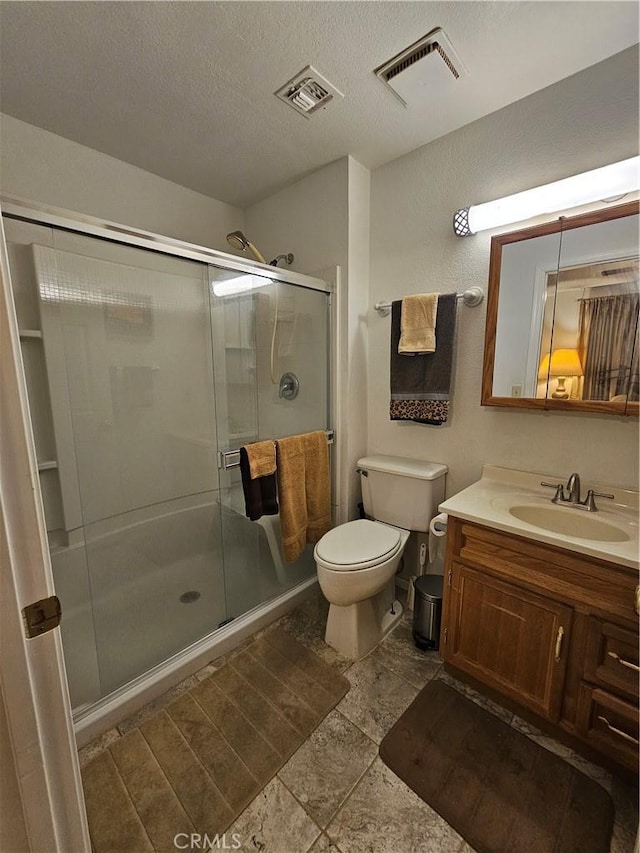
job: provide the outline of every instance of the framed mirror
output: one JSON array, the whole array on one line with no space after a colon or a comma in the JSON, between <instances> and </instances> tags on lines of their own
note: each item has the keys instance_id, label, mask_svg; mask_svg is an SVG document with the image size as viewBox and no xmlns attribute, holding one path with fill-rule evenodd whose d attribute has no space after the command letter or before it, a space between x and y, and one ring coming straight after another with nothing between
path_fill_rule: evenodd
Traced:
<instances>
[{"instance_id":1,"label":"framed mirror","mask_svg":"<svg viewBox=\"0 0 640 853\"><path fill-rule=\"evenodd\" d=\"M639 205L636 201L492 237L491 245L482 390L482 405L639 415L639 324L640 296Z\"/></svg>"}]
</instances>

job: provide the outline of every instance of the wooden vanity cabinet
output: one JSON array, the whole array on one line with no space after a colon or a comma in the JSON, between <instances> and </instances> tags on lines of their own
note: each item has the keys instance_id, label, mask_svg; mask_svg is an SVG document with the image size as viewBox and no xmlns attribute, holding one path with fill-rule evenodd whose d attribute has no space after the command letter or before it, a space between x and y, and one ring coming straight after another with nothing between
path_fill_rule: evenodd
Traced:
<instances>
[{"instance_id":1,"label":"wooden vanity cabinet","mask_svg":"<svg viewBox=\"0 0 640 853\"><path fill-rule=\"evenodd\" d=\"M449 516L440 653L449 666L496 691L544 721L546 729L571 735L576 747L586 743L590 750L629 770L638 771L638 622L634 607L637 571Z\"/></svg>"}]
</instances>

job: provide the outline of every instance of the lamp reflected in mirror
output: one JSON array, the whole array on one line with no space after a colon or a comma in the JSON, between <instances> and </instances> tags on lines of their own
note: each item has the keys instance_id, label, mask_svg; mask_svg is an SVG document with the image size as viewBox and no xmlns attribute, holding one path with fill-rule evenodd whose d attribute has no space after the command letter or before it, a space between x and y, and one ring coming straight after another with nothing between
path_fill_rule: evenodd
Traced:
<instances>
[{"instance_id":1,"label":"lamp reflected in mirror","mask_svg":"<svg viewBox=\"0 0 640 853\"><path fill-rule=\"evenodd\" d=\"M540 364L538 378L548 383L551 378L557 378L557 386L550 396L555 399L569 399L571 395L566 388L566 382L568 378L583 376L583 371L577 349L568 349L560 348L554 350L550 355L546 352Z\"/></svg>"}]
</instances>

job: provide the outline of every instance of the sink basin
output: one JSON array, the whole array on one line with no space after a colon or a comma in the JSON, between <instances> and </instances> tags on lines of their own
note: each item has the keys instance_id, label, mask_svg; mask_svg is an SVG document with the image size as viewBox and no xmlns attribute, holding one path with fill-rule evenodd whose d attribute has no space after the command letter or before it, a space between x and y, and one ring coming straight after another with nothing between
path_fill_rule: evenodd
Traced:
<instances>
[{"instance_id":1,"label":"sink basin","mask_svg":"<svg viewBox=\"0 0 640 853\"><path fill-rule=\"evenodd\" d=\"M516 518L538 528L577 538L606 542L620 542L629 541L630 537L625 531L613 525L595 518L590 514L574 509L555 507L531 505L509 507L509 513Z\"/></svg>"}]
</instances>

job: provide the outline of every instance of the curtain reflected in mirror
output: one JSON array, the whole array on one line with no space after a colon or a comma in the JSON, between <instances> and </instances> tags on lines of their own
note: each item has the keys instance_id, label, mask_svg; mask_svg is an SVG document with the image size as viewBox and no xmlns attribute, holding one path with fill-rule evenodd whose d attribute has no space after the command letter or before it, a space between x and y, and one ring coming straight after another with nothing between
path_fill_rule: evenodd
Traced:
<instances>
[{"instance_id":1,"label":"curtain reflected in mirror","mask_svg":"<svg viewBox=\"0 0 640 853\"><path fill-rule=\"evenodd\" d=\"M626 293L618 295L610 295L582 298L580 307L578 349L584 366L582 398L592 400L612 400L627 399L631 401L639 401L638 344L638 318L640 299L638 293Z\"/></svg>"},{"instance_id":2,"label":"curtain reflected in mirror","mask_svg":"<svg viewBox=\"0 0 640 853\"><path fill-rule=\"evenodd\" d=\"M626 258L562 269L548 275L542 329L538 377L537 398L543 398L619 402L627 400L637 402L639 398L639 371L638 320L640 305L638 258Z\"/></svg>"}]
</instances>

